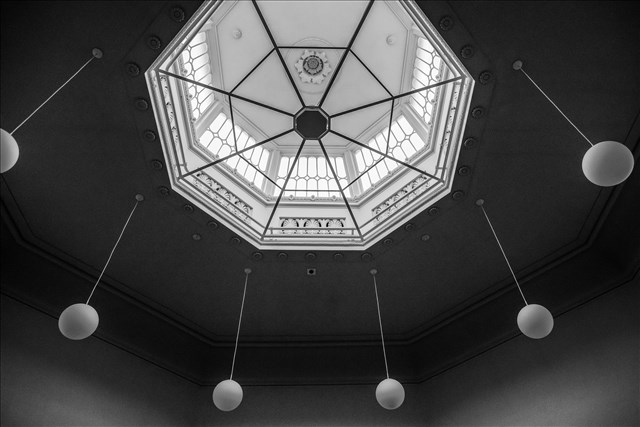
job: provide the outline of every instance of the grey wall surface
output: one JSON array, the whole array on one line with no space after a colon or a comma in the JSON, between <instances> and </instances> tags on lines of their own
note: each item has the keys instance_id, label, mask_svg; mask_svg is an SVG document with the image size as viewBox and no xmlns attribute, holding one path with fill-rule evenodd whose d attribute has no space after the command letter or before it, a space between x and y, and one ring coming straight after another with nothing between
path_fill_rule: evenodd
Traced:
<instances>
[{"instance_id":1,"label":"grey wall surface","mask_svg":"<svg viewBox=\"0 0 640 427\"><path fill-rule=\"evenodd\" d=\"M93 337L79 342L67 340L57 330L57 320L3 295L1 305L1 426L173 426L192 425L194 419L192 405L198 390L197 386L122 350Z\"/></svg>"},{"instance_id":2,"label":"grey wall surface","mask_svg":"<svg viewBox=\"0 0 640 427\"><path fill-rule=\"evenodd\" d=\"M638 311L640 280L636 279L580 307L558 317L552 334L543 340L531 340L521 335L500 346L419 385L405 385L406 397L404 405L396 411L386 411L378 406L374 397L375 385L342 387L245 387L245 399L238 411L225 414L218 412L208 402L208 390L200 392L199 425L241 425L334 426L338 425L359 426L419 425L492 426L500 425L519 426L640 426L639 347L640 325Z\"/></svg>"},{"instance_id":3,"label":"grey wall surface","mask_svg":"<svg viewBox=\"0 0 640 427\"><path fill-rule=\"evenodd\" d=\"M545 339L536 341L519 336L463 364L419 385L406 385L406 401L398 411L386 411L377 406L374 395L375 385L270 387L245 385L243 404L233 413L220 413L211 404L211 388L197 386L95 338L79 342L68 341L58 333L56 320L8 297L2 296L2 426L54 425L119 426L164 425L186 426L193 425L361 425L591 425L624 426L640 425L639 402L639 321L638 308L640 280L636 279L580 307L558 317L553 333Z\"/></svg>"},{"instance_id":4,"label":"grey wall surface","mask_svg":"<svg viewBox=\"0 0 640 427\"><path fill-rule=\"evenodd\" d=\"M522 335L444 374L424 383L420 391L427 415L425 419L435 425L462 425L617 426L640 426L640 403L639 348L640 324L638 315L640 282L637 278L634 282L628 283L603 296L558 317L553 331L546 339L530 340Z\"/></svg>"}]
</instances>

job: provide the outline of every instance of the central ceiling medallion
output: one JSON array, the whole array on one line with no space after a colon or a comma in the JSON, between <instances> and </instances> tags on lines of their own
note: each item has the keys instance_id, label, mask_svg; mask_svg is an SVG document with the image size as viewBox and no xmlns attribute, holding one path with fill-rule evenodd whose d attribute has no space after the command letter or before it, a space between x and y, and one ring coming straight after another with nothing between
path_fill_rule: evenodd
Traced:
<instances>
[{"instance_id":1,"label":"central ceiling medallion","mask_svg":"<svg viewBox=\"0 0 640 427\"><path fill-rule=\"evenodd\" d=\"M328 61L327 56L324 52L320 52L305 50L295 66L299 74L299 76L302 82L307 83L321 84L325 78L328 76L332 69Z\"/></svg>"},{"instance_id":2,"label":"central ceiling medallion","mask_svg":"<svg viewBox=\"0 0 640 427\"><path fill-rule=\"evenodd\" d=\"M337 2L315 1L258 1L206 1L145 73L147 79L172 188L260 249L366 249L450 192L475 82L414 1Z\"/></svg>"}]
</instances>

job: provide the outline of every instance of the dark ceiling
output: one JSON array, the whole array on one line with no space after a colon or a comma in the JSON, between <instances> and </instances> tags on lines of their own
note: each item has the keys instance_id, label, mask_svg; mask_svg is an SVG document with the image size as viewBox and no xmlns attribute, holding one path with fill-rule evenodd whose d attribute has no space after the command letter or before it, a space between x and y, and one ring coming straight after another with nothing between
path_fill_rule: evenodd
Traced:
<instances>
[{"instance_id":1,"label":"dark ceiling","mask_svg":"<svg viewBox=\"0 0 640 427\"><path fill-rule=\"evenodd\" d=\"M215 384L228 374L240 307L245 266L251 268L235 375L242 384L377 382L384 374L373 286L369 270L377 267L381 307L392 376L407 382L418 382L519 334L514 320L523 303L475 199L482 198L529 301L546 305L556 317L556 327L562 327L562 313L631 279L640 264L640 172L636 169L625 185L601 189L585 180L580 163L588 145L511 63L517 59L586 135L594 141L610 139L624 142L638 159L640 131L640 12L635 2L420 2L421 7L456 53L468 44L475 48L475 56L461 60L475 78L488 69L494 77L486 84L477 84L471 106L485 109L481 118L470 118L465 136L476 140L462 150L458 164L471 172L457 174L453 188L461 197L447 197L380 242L365 252L344 251L339 261L332 251L317 251L313 260L304 252L291 251L283 262L276 251L263 251L261 260L250 243L235 240L231 230L209 226L212 218L197 209L191 211L182 197L160 189L171 186L168 178L160 143L146 139L145 130L156 130L153 112L136 109L136 99L149 97L143 73L161 51L149 47L149 38L156 35L165 47L185 23L172 20L172 8L181 7L189 18L199 6L199 2L21 2L1 2L1 126L10 132L99 48L105 51L15 134L21 149L18 164L2 176L2 292L52 315L51 325L67 305L85 301L139 193L147 197L136 212L92 301L102 319L95 335L199 384ZM445 31L439 24L444 15L453 18L453 26ZM130 76L130 62L139 65L141 74ZM307 267L317 268L317 276L306 276Z\"/></svg>"}]
</instances>

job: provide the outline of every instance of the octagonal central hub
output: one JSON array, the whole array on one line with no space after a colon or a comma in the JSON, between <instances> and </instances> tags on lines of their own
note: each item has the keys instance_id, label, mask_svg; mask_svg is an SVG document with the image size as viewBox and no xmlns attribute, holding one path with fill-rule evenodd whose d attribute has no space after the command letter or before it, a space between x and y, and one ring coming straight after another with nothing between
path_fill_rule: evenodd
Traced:
<instances>
[{"instance_id":1,"label":"octagonal central hub","mask_svg":"<svg viewBox=\"0 0 640 427\"><path fill-rule=\"evenodd\" d=\"M329 125L330 121L329 117L322 109L315 107L306 107L299 111L294 118L294 128L299 135L306 139L318 139L324 136L329 130Z\"/></svg>"}]
</instances>

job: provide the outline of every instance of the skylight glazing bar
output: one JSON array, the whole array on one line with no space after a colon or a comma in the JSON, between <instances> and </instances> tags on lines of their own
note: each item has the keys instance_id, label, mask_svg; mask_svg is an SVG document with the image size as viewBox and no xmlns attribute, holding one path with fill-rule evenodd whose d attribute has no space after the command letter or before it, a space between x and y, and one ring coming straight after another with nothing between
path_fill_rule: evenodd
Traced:
<instances>
[{"instance_id":1,"label":"skylight glazing bar","mask_svg":"<svg viewBox=\"0 0 640 427\"><path fill-rule=\"evenodd\" d=\"M197 85L204 87L227 96L230 96L244 101L250 103L260 106L264 108L272 110L290 117L294 117L294 114L285 111L251 99L216 88L212 86L208 85L195 81L165 70L159 70L159 72L175 78L181 80Z\"/></svg>"},{"instance_id":2,"label":"skylight glazing bar","mask_svg":"<svg viewBox=\"0 0 640 427\"><path fill-rule=\"evenodd\" d=\"M262 234L262 240L267 233L269 226L278 207L283 196L287 183L291 176L305 144L307 140L303 139L299 147L293 162L282 187L277 187L282 189L279 194L275 204L271 212Z\"/></svg>"},{"instance_id":3,"label":"skylight glazing bar","mask_svg":"<svg viewBox=\"0 0 640 427\"><path fill-rule=\"evenodd\" d=\"M362 178L362 176L366 174L371 170L377 166L380 162L384 160L384 157L381 157L381 158L374 162L371 166L367 168L361 173L356 176L352 181L348 183L349 184L343 188L347 189L348 188L357 181Z\"/></svg>"},{"instance_id":4,"label":"skylight glazing bar","mask_svg":"<svg viewBox=\"0 0 640 427\"><path fill-rule=\"evenodd\" d=\"M391 107L389 117L389 122L387 135L386 142L385 156L383 156L378 160L374 162L371 166L367 168L361 173L351 182L344 188L347 188L355 182L360 179L366 174L374 168L388 156L390 144L391 130L393 123L393 115L395 104L395 99L391 99Z\"/></svg>"},{"instance_id":5,"label":"skylight glazing bar","mask_svg":"<svg viewBox=\"0 0 640 427\"><path fill-rule=\"evenodd\" d=\"M262 171L254 165L242 155L239 155L240 158L245 161L248 165L254 169L265 178L274 185L278 188L281 188L275 182L275 181Z\"/></svg>"},{"instance_id":6,"label":"skylight glazing bar","mask_svg":"<svg viewBox=\"0 0 640 427\"><path fill-rule=\"evenodd\" d=\"M380 100L347 110L331 115L331 118L333 118L346 114L350 113L373 106L386 102L404 97L421 91L426 90L447 84L453 82L457 81L462 79L464 77L458 77L435 83L435 84L416 89L400 94L396 95Z\"/></svg>"},{"instance_id":7,"label":"skylight glazing bar","mask_svg":"<svg viewBox=\"0 0 640 427\"><path fill-rule=\"evenodd\" d=\"M388 155L389 153L390 142L392 125L393 125L393 116L395 103L395 99L393 99L391 105L389 123L388 131L386 141L386 147L385 154Z\"/></svg>"},{"instance_id":8,"label":"skylight glazing bar","mask_svg":"<svg viewBox=\"0 0 640 427\"><path fill-rule=\"evenodd\" d=\"M425 175L438 181L442 182L444 181L440 178L425 171L419 169L403 161L397 159L374 148L360 142L354 139L333 130L330 130L329 132L354 143L365 148L396 162L421 174Z\"/></svg>"},{"instance_id":9,"label":"skylight glazing bar","mask_svg":"<svg viewBox=\"0 0 640 427\"><path fill-rule=\"evenodd\" d=\"M229 92L223 90L188 78L181 76L170 71L164 70L158 70L158 72L177 79L206 88L218 93L228 96L230 95Z\"/></svg>"},{"instance_id":10,"label":"skylight glazing bar","mask_svg":"<svg viewBox=\"0 0 640 427\"><path fill-rule=\"evenodd\" d=\"M359 32L364 23L364 22L372 7L375 0L370 0L356 29L347 47L333 73L325 91L317 107L321 107L326 99L339 72L356 39Z\"/></svg>"},{"instance_id":11,"label":"skylight glazing bar","mask_svg":"<svg viewBox=\"0 0 640 427\"><path fill-rule=\"evenodd\" d=\"M225 161L235 156L265 144L271 141L281 137L294 131L294 128L286 131L262 141L258 143L238 151L239 152L232 153L227 156L219 158L214 161L182 175L178 178L184 178L208 168L217 164Z\"/></svg>"},{"instance_id":12,"label":"skylight glazing bar","mask_svg":"<svg viewBox=\"0 0 640 427\"><path fill-rule=\"evenodd\" d=\"M258 64L253 67L232 89L230 92L232 94L261 64L272 54L275 49L276 48L272 48L258 63Z\"/></svg>"},{"instance_id":13,"label":"skylight glazing bar","mask_svg":"<svg viewBox=\"0 0 640 427\"><path fill-rule=\"evenodd\" d=\"M358 232L360 238L362 241L363 236L357 221L354 215L351 207L348 201L343 189L341 185L337 174L331 162L327 152L321 139L318 139L318 142L327 161L329 167L333 175L339 190L341 194L345 204L354 223L354 225Z\"/></svg>"},{"instance_id":14,"label":"skylight glazing bar","mask_svg":"<svg viewBox=\"0 0 640 427\"><path fill-rule=\"evenodd\" d=\"M238 151L237 141L236 128L234 118L232 101L230 96L228 99L229 104L229 108L232 131L234 142L234 146L236 154ZM237 154L241 157L243 156L239 154Z\"/></svg>"},{"instance_id":15,"label":"skylight glazing bar","mask_svg":"<svg viewBox=\"0 0 640 427\"><path fill-rule=\"evenodd\" d=\"M229 104L230 116L234 141L235 153L249 165L270 182L279 188L279 187L271 178L243 156L242 153L238 152L236 129L233 112L233 108L231 98L229 95Z\"/></svg>"},{"instance_id":16,"label":"skylight glazing bar","mask_svg":"<svg viewBox=\"0 0 640 427\"><path fill-rule=\"evenodd\" d=\"M254 6L259 17L278 56L285 72L299 100L302 107L305 107L305 103L291 75L279 49L271 32L258 5L256 0L251 0Z\"/></svg>"},{"instance_id":17,"label":"skylight glazing bar","mask_svg":"<svg viewBox=\"0 0 640 427\"><path fill-rule=\"evenodd\" d=\"M393 95L387 88L378 78L368 66L360 59L356 53L351 50L349 51L360 63L380 85L390 96L394 96Z\"/></svg>"}]
</instances>

